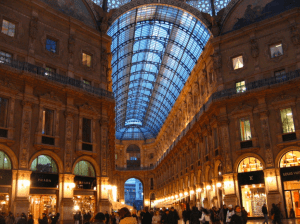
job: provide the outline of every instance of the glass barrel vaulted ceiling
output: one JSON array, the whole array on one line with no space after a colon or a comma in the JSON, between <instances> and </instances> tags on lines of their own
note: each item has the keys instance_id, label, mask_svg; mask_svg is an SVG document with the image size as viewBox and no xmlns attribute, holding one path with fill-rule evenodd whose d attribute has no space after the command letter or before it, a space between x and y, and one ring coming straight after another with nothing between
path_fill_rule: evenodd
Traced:
<instances>
[{"instance_id":1,"label":"glass barrel vaulted ceiling","mask_svg":"<svg viewBox=\"0 0 300 224\"><path fill-rule=\"evenodd\" d=\"M108 31L108 35L112 36L112 76L113 86L112 86L116 101L116 138L120 140L143 140L155 138L159 132L190 74L210 36L210 34L206 27L198 20L190 14L177 8L163 5L146 5L127 12L118 18L111 26Z\"/></svg>"}]
</instances>

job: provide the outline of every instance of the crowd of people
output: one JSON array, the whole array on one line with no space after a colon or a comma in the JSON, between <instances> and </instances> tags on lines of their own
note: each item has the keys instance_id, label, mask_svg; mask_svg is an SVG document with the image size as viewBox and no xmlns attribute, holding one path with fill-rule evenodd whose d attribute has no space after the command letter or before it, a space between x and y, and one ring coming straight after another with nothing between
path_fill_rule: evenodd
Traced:
<instances>
[{"instance_id":1,"label":"crowd of people","mask_svg":"<svg viewBox=\"0 0 300 224\"><path fill-rule=\"evenodd\" d=\"M177 224L180 219L178 212L172 207L168 209L164 208L160 210L151 210L149 211L147 207L137 213L135 210L131 212L125 207L110 215L108 212L102 213L97 213L93 218L90 212L82 214L78 211L74 216L74 224ZM187 204L182 213L182 217L184 224L246 224L248 219L248 213L245 208L238 205L234 207L231 205L224 205L219 209L215 207L208 209L201 207L200 210L194 206L191 210ZM32 215L26 216L25 213L19 214L18 212L15 217L10 211L8 214L4 213L0 213L0 224L34 224L33 217ZM271 219L273 224L281 224L282 214L280 208L280 203L276 205L272 204L270 215L265 203L262 207L261 210L264 216L263 224L269 223L269 218ZM38 219L39 224L57 224L60 216L59 212L55 215L43 213L43 217ZM294 211L290 211L290 216L295 216Z\"/></svg>"},{"instance_id":2,"label":"crowd of people","mask_svg":"<svg viewBox=\"0 0 300 224\"><path fill-rule=\"evenodd\" d=\"M12 212L8 212L7 214L3 212L0 215L0 224L34 224L33 216L31 215L26 216L25 213L20 213L22 214L16 213L16 216L14 216ZM46 213L43 213L41 219L38 219L39 224L57 224L59 219L60 213L58 213L55 215L50 214L48 217Z\"/></svg>"}]
</instances>

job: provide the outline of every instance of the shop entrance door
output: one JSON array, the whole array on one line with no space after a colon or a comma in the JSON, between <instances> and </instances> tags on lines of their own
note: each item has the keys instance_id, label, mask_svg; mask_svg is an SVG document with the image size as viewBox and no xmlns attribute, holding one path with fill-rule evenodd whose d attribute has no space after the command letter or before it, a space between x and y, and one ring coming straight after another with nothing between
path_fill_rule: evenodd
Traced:
<instances>
[{"instance_id":1,"label":"shop entrance door","mask_svg":"<svg viewBox=\"0 0 300 224\"><path fill-rule=\"evenodd\" d=\"M56 215L56 210L57 204L56 195L31 195L30 198L30 212L33 216L34 220L34 224L38 224L38 219L41 218L43 213L46 213L48 218L48 223L52 223L50 221L50 214L54 215L55 213Z\"/></svg>"},{"instance_id":2,"label":"shop entrance door","mask_svg":"<svg viewBox=\"0 0 300 224\"><path fill-rule=\"evenodd\" d=\"M290 191L285 191L286 206L288 217L289 218L291 218L292 214L293 213L294 213L296 218L300 218L300 204L299 200L300 190L294 190ZM294 210L291 210L292 209Z\"/></svg>"}]
</instances>

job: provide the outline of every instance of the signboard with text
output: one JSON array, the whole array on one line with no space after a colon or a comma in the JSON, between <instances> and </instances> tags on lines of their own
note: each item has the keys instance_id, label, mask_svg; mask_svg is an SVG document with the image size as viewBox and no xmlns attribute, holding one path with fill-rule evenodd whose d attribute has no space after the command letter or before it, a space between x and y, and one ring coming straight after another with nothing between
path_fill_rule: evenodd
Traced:
<instances>
[{"instance_id":1,"label":"signboard with text","mask_svg":"<svg viewBox=\"0 0 300 224\"><path fill-rule=\"evenodd\" d=\"M259 184L264 183L264 172L262 171L254 171L252 172L238 173L238 181L239 185L246 185Z\"/></svg>"},{"instance_id":2,"label":"signboard with text","mask_svg":"<svg viewBox=\"0 0 300 224\"><path fill-rule=\"evenodd\" d=\"M294 167L281 168L280 170L281 176L282 181L283 181L300 180L300 166L296 166Z\"/></svg>"},{"instance_id":3,"label":"signboard with text","mask_svg":"<svg viewBox=\"0 0 300 224\"><path fill-rule=\"evenodd\" d=\"M91 177L79 176L75 176L74 180L75 184L75 188L78 189L94 189L92 188L96 187L96 178Z\"/></svg>"},{"instance_id":4,"label":"signboard with text","mask_svg":"<svg viewBox=\"0 0 300 224\"><path fill-rule=\"evenodd\" d=\"M58 174L39 173L34 173L34 171L31 175L31 187L39 187L56 188L57 186L59 181L59 177Z\"/></svg>"}]
</instances>

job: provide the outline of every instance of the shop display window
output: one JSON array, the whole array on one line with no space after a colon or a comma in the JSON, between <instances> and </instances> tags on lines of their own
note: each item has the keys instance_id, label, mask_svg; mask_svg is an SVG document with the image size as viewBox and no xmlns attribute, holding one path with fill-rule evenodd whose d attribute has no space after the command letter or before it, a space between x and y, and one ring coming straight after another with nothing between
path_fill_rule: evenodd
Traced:
<instances>
[{"instance_id":1,"label":"shop display window","mask_svg":"<svg viewBox=\"0 0 300 224\"><path fill-rule=\"evenodd\" d=\"M57 165L56 164L54 160L49 156L43 155L41 155L34 159L31 165L31 171L34 171L44 173L58 173Z\"/></svg>"},{"instance_id":2,"label":"shop display window","mask_svg":"<svg viewBox=\"0 0 300 224\"><path fill-rule=\"evenodd\" d=\"M11 169L11 163L10 159L4 152L0 151L0 169Z\"/></svg>"},{"instance_id":3,"label":"shop display window","mask_svg":"<svg viewBox=\"0 0 300 224\"><path fill-rule=\"evenodd\" d=\"M288 109L284 109L280 110L281 118L282 123L283 133L290 133L295 132L295 128L293 119L293 115L292 110L291 108L286 108Z\"/></svg>"},{"instance_id":4,"label":"shop display window","mask_svg":"<svg viewBox=\"0 0 300 224\"><path fill-rule=\"evenodd\" d=\"M247 185L241 186L241 193L243 205L244 206L246 211L248 212L250 217L262 217L263 215L262 211L262 207L266 202L265 185L263 184L255 184L251 185Z\"/></svg>"},{"instance_id":5,"label":"shop display window","mask_svg":"<svg viewBox=\"0 0 300 224\"><path fill-rule=\"evenodd\" d=\"M39 223L38 220L39 217L42 217L42 214L45 213L48 215L49 219L49 224L50 222L50 214L55 215L57 211L56 212L57 204L56 195L30 195L29 199L30 201L30 214L32 214L34 219L34 223Z\"/></svg>"},{"instance_id":6,"label":"shop display window","mask_svg":"<svg viewBox=\"0 0 300 224\"><path fill-rule=\"evenodd\" d=\"M239 173L247 172L258 171L263 170L263 168L262 164L257 158L253 157L248 157L244 159L240 162L240 164L238 170Z\"/></svg>"},{"instance_id":7,"label":"shop display window","mask_svg":"<svg viewBox=\"0 0 300 224\"><path fill-rule=\"evenodd\" d=\"M92 164L87 161L81 160L83 161L79 161L76 165L74 170L74 174L80 176L96 177L95 176L95 172L93 167Z\"/></svg>"},{"instance_id":8,"label":"shop display window","mask_svg":"<svg viewBox=\"0 0 300 224\"><path fill-rule=\"evenodd\" d=\"M287 153L285 153L280 162L280 167L283 168L287 167L300 166L300 152L298 151L291 151Z\"/></svg>"},{"instance_id":9,"label":"shop display window","mask_svg":"<svg viewBox=\"0 0 300 224\"><path fill-rule=\"evenodd\" d=\"M9 211L9 205L10 199L9 195L4 193L5 194L1 194L0 192L0 213L5 212L3 213L8 213Z\"/></svg>"},{"instance_id":10,"label":"shop display window","mask_svg":"<svg viewBox=\"0 0 300 224\"><path fill-rule=\"evenodd\" d=\"M78 195L73 197L74 209L75 212L79 211L82 213L80 214L88 213L88 212L93 216L95 208L95 198L94 196Z\"/></svg>"}]
</instances>

